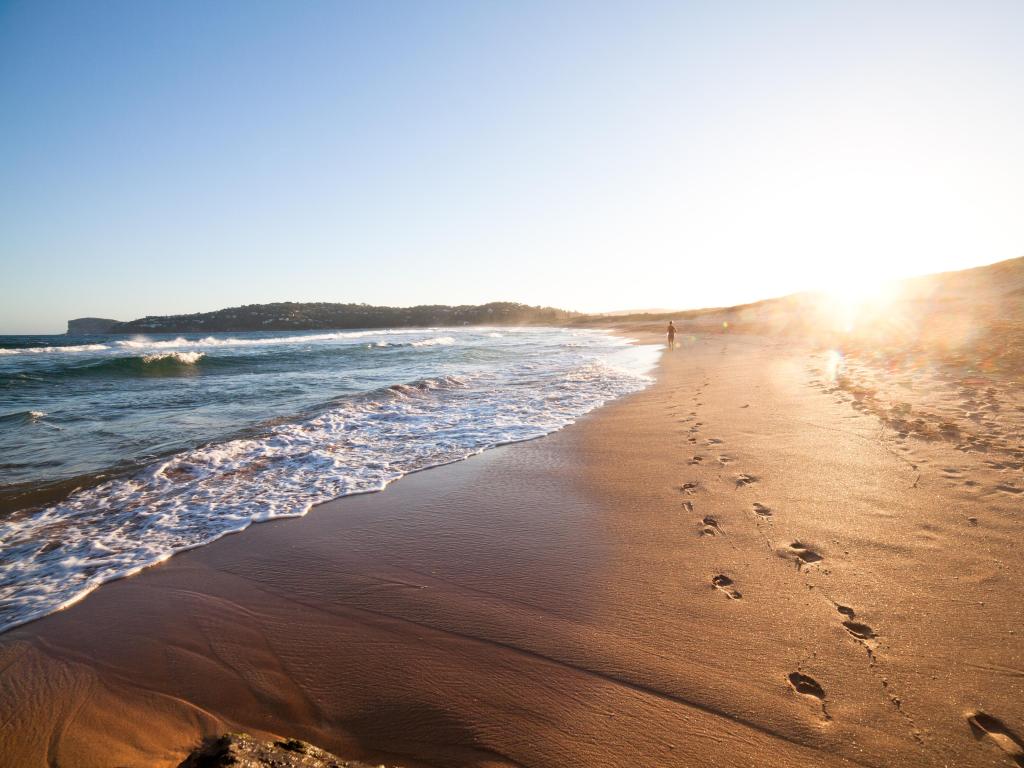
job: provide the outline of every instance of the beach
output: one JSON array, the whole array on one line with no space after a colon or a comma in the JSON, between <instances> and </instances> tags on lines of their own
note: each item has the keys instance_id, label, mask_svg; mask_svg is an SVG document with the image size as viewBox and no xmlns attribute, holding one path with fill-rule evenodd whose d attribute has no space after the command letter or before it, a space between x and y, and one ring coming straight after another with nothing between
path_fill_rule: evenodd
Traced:
<instances>
[{"instance_id":1,"label":"beach","mask_svg":"<svg viewBox=\"0 0 1024 768\"><path fill-rule=\"evenodd\" d=\"M7 766L176 766L202 738L231 730L303 739L345 757L402 766L995 766L1023 764L1024 703L1024 563L1018 548L1024 491L1024 407L1019 382L979 374L884 367L784 338L721 333L681 334L679 349L664 352L652 386L612 402L553 434L405 477L383 491L321 504L305 517L256 525L96 590L73 606L0 635L0 764Z\"/></svg>"}]
</instances>

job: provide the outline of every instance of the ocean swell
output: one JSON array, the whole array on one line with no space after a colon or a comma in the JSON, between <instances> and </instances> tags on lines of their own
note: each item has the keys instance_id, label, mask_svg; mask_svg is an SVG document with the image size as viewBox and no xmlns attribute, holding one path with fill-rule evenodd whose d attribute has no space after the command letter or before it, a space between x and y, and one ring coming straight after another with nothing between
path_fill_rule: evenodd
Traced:
<instances>
[{"instance_id":1,"label":"ocean swell","mask_svg":"<svg viewBox=\"0 0 1024 768\"><path fill-rule=\"evenodd\" d=\"M44 418L48 415L46 412L37 410L24 410L0 415L0 425L27 424L37 421Z\"/></svg>"},{"instance_id":2,"label":"ocean swell","mask_svg":"<svg viewBox=\"0 0 1024 768\"><path fill-rule=\"evenodd\" d=\"M152 354L109 357L96 362L70 365L51 371L41 372L45 375L57 375L63 377L117 377L189 375L197 372L199 365L205 358L205 352L165 352Z\"/></svg>"}]
</instances>

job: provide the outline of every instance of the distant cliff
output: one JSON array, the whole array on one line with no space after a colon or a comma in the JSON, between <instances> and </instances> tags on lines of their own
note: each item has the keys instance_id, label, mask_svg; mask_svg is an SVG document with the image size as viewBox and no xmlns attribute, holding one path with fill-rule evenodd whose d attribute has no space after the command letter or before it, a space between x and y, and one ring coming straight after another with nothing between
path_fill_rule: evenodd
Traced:
<instances>
[{"instance_id":1,"label":"distant cliff","mask_svg":"<svg viewBox=\"0 0 1024 768\"><path fill-rule=\"evenodd\" d=\"M69 320L68 323L67 335L74 335L102 334L110 332L113 327L119 324L117 320L89 317Z\"/></svg>"},{"instance_id":2,"label":"distant cliff","mask_svg":"<svg viewBox=\"0 0 1024 768\"><path fill-rule=\"evenodd\" d=\"M270 304L249 305L196 314L164 316L150 316L126 322L86 318L68 321L68 333L158 333L298 330L432 326L550 324L566 321L578 314L555 308L530 306L509 302L459 306L427 305L404 308L375 306L360 304L282 302Z\"/></svg>"}]
</instances>

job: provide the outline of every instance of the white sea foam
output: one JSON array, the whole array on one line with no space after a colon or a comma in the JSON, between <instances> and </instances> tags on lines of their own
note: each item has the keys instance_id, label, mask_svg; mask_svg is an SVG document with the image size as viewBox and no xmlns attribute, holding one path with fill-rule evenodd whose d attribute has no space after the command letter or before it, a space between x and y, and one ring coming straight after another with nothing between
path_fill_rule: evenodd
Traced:
<instances>
[{"instance_id":1,"label":"white sea foam","mask_svg":"<svg viewBox=\"0 0 1024 768\"><path fill-rule=\"evenodd\" d=\"M435 329L392 329L345 331L305 334L289 336L271 336L259 338L246 338L209 336L198 339L189 339L180 336L173 339L151 339L145 336L102 343L76 345L15 348L0 348L0 355L45 354L59 354L121 350L203 349L208 348L251 347L290 345L358 339L377 336L410 335L428 333Z\"/></svg>"},{"instance_id":2,"label":"white sea foam","mask_svg":"<svg viewBox=\"0 0 1024 768\"><path fill-rule=\"evenodd\" d=\"M110 350L110 346L103 344L82 344L84 345L62 346L55 346L20 348L0 348L0 355L38 354L57 353L75 353Z\"/></svg>"},{"instance_id":3,"label":"white sea foam","mask_svg":"<svg viewBox=\"0 0 1024 768\"><path fill-rule=\"evenodd\" d=\"M313 416L279 423L251 435L180 452L137 473L78 491L54 506L0 518L0 631L71 604L102 583L128 575L186 549L197 547L259 521L304 515L316 503L351 494L378 490L409 472L462 459L495 445L528 439L557 430L610 399L643 388L658 350L637 348L592 332L590 351L539 336L526 347L534 356L526 356L516 347L495 367L475 366L458 375L435 375L335 400ZM440 356L462 331L452 331L450 336L429 336L410 343L437 347ZM203 352L175 350L153 358L196 362ZM451 365L442 358L432 365L442 370Z\"/></svg>"},{"instance_id":4,"label":"white sea foam","mask_svg":"<svg viewBox=\"0 0 1024 768\"><path fill-rule=\"evenodd\" d=\"M442 336L407 342L398 342L381 340L369 345L370 348L416 347L448 346L457 343L453 336Z\"/></svg>"},{"instance_id":5,"label":"white sea foam","mask_svg":"<svg viewBox=\"0 0 1024 768\"><path fill-rule=\"evenodd\" d=\"M245 338L208 336L200 339L187 339L183 337L172 339L152 340L146 337L139 337L127 340L120 340L113 343L118 347L129 349L165 349L198 348L251 347L290 345L322 342L341 341L379 336L422 334L433 329L384 329L376 330L344 331L258 338Z\"/></svg>"},{"instance_id":6,"label":"white sea foam","mask_svg":"<svg viewBox=\"0 0 1024 768\"><path fill-rule=\"evenodd\" d=\"M196 363L205 356L205 353L196 351L186 352L174 351L176 352L156 353L142 356L143 362L147 364L172 360L182 364L191 365Z\"/></svg>"},{"instance_id":7,"label":"white sea foam","mask_svg":"<svg viewBox=\"0 0 1024 768\"><path fill-rule=\"evenodd\" d=\"M48 415L45 411L37 410L31 410L27 411L22 411L0 414L0 423L20 423L37 421L44 418Z\"/></svg>"},{"instance_id":8,"label":"white sea foam","mask_svg":"<svg viewBox=\"0 0 1024 768\"><path fill-rule=\"evenodd\" d=\"M411 342L410 346L417 347L440 346L448 346L455 343L455 339L450 336L442 336Z\"/></svg>"}]
</instances>

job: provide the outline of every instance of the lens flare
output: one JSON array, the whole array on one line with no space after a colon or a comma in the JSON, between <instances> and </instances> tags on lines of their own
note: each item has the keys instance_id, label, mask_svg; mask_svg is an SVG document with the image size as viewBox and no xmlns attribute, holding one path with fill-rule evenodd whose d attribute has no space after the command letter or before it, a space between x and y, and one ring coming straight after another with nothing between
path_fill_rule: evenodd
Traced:
<instances>
[{"instance_id":1,"label":"lens flare","mask_svg":"<svg viewBox=\"0 0 1024 768\"><path fill-rule=\"evenodd\" d=\"M845 372L845 365L842 353L837 350L830 350L826 353L824 371L825 377L828 382L833 383L837 381Z\"/></svg>"}]
</instances>

